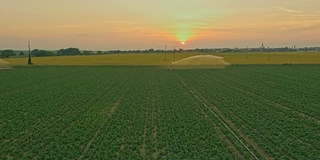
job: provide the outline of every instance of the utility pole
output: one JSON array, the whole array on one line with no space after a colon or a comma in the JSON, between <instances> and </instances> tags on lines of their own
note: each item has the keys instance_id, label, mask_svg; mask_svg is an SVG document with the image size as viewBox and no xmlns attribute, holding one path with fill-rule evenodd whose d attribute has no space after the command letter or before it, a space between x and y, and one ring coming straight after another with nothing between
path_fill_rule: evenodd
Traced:
<instances>
[{"instance_id":1,"label":"utility pole","mask_svg":"<svg viewBox=\"0 0 320 160\"><path fill-rule=\"evenodd\" d=\"M248 56L249 50L247 45L247 47L246 57L248 60Z\"/></svg>"},{"instance_id":2,"label":"utility pole","mask_svg":"<svg viewBox=\"0 0 320 160\"><path fill-rule=\"evenodd\" d=\"M28 61L28 65L32 65L33 64L31 60L31 55L30 42L28 41L29 55Z\"/></svg>"},{"instance_id":3,"label":"utility pole","mask_svg":"<svg viewBox=\"0 0 320 160\"><path fill-rule=\"evenodd\" d=\"M167 49L167 45L165 45L165 61L167 61L167 56L166 58L167 54L166 56Z\"/></svg>"},{"instance_id":4,"label":"utility pole","mask_svg":"<svg viewBox=\"0 0 320 160\"><path fill-rule=\"evenodd\" d=\"M174 58L173 56L174 60L174 63L176 58L176 56L175 58L176 54L175 56L176 50L174 45Z\"/></svg>"},{"instance_id":5,"label":"utility pole","mask_svg":"<svg viewBox=\"0 0 320 160\"><path fill-rule=\"evenodd\" d=\"M270 60L270 54L269 47L267 47L268 51L267 49L268 55L268 60Z\"/></svg>"}]
</instances>

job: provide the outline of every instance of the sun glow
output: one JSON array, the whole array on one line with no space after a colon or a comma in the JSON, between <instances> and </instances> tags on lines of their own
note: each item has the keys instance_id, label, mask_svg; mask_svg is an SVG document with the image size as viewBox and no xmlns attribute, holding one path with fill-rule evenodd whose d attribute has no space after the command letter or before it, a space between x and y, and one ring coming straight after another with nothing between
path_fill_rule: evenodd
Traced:
<instances>
[{"instance_id":1,"label":"sun glow","mask_svg":"<svg viewBox=\"0 0 320 160\"><path fill-rule=\"evenodd\" d=\"M182 45L186 44L186 41L190 40L190 39L193 35L194 37L195 31L194 27L195 28L194 24L189 24L183 23L179 24L175 27L174 34L178 41L181 42Z\"/></svg>"}]
</instances>

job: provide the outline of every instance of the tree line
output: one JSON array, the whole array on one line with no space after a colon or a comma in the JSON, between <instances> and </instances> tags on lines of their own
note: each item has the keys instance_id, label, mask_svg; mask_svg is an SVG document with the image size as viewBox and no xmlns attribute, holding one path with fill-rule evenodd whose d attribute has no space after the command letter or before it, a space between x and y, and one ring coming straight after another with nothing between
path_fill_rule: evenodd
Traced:
<instances>
[{"instance_id":1,"label":"tree line","mask_svg":"<svg viewBox=\"0 0 320 160\"><path fill-rule=\"evenodd\" d=\"M13 51L14 50L8 49L10 50L6 50L0 51L0 58L9 58L10 57L19 55L22 56L24 55L24 51L23 53L22 51L18 53Z\"/></svg>"},{"instance_id":2,"label":"tree line","mask_svg":"<svg viewBox=\"0 0 320 160\"><path fill-rule=\"evenodd\" d=\"M34 57L40 57L57 56L62 56L73 55L77 55L81 54L81 51L77 48L68 48L66 49L61 49L57 51L46 51L48 50L35 49L31 51L31 55ZM0 57L3 58L8 58L18 56L18 55L21 56L27 55L22 51L18 51L18 52L11 49L6 50L0 51Z\"/></svg>"},{"instance_id":3,"label":"tree line","mask_svg":"<svg viewBox=\"0 0 320 160\"><path fill-rule=\"evenodd\" d=\"M78 48L71 48L61 49L57 51L51 51L36 49L32 50L31 55L34 57L61 56L82 55L110 54L131 53L154 53L175 52L173 51L180 52L212 52L235 53L240 52L238 53L245 52L318 52L320 51L320 47L308 47L300 48L292 47L294 48L285 47L283 48L201 48L182 50L184 49L168 50L153 49L141 50L119 50L99 51L95 51L85 50L81 52ZM0 58L7 58L11 57L28 55L28 53L24 53L23 51L14 51L10 49L6 50L0 51Z\"/></svg>"}]
</instances>

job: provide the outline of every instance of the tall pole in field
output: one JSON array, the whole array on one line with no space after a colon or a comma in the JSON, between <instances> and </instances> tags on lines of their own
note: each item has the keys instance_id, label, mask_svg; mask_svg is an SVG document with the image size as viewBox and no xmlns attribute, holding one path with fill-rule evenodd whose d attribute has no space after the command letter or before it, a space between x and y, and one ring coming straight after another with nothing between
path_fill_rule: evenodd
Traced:
<instances>
[{"instance_id":1,"label":"tall pole in field","mask_svg":"<svg viewBox=\"0 0 320 160\"><path fill-rule=\"evenodd\" d=\"M176 58L175 56L176 50L174 45L174 53L173 57L174 55L173 59L174 57L174 63Z\"/></svg>"},{"instance_id":2,"label":"tall pole in field","mask_svg":"<svg viewBox=\"0 0 320 160\"><path fill-rule=\"evenodd\" d=\"M247 45L246 56L247 60L248 58L248 54L249 50Z\"/></svg>"},{"instance_id":3,"label":"tall pole in field","mask_svg":"<svg viewBox=\"0 0 320 160\"><path fill-rule=\"evenodd\" d=\"M270 51L267 50L268 54L268 60L270 60ZM269 48L270 47L266 48L269 49Z\"/></svg>"},{"instance_id":4,"label":"tall pole in field","mask_svg":"<svg viewBox=\"0 0 320 160\"><path fill-rule=\"evenodd\" d=\"M30 42L28 41L29 55L28 61L28 65L31 65L32 63L31 59L31 55Z\"/></svg>"},{"instance_id":5,"label":"tall pole in field","mask_svg":"<svg viewBox=\"0 0 320 160\"><path fill-rule=\"evenodd\" d=\"M167 61L167 56L166 58L167 54L166 56L167 49L167 45L165 45L165 61Z\"/></svg>"}]
</instances>

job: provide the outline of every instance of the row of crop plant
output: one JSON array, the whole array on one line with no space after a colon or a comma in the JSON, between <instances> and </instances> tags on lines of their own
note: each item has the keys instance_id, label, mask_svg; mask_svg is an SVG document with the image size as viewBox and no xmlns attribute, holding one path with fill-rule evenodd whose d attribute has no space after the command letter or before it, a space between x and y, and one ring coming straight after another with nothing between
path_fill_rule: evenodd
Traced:
<instances>
[{"instance_id":1,"label":"row of crop plant","mask_svg":"<svg viewBox=\"0 0 320 160\"><path fill-rule=\"evenodd\" d=\"M241 67L228 68L223 71L219 70L214 71L204 70L182 71L178 72L193 89L198 91L212 104L219 108L227 118L235 124L243 132L256 142L272 157L293 158L309 158L313 159L319 157L319 149L317 144L319 143L319 136L317 132L320 128L316 121L305 117L287 108L282 107L274 103L272 96L268 97L265 93L276 94L276 90L261 87L253 88L255 86L263 85L261 77L265 77L259 75L257 70L262 70L266 68L262 67L254 67L255 75L249 74L247 68ZM285 76L288 71L279 69L278 72ZM268 79L274 83L278 83L283 79ZM282 66L269 66L269 68L275 67L271 74L277 70L275 68ZM304 72L305 68L298 67L294 69L300 69L300 72ZM316 103L314 98L309 99L311 104ZM263 75L268 71L261 71ZM298 85L309 85L307 83ZM290 97L293 99L296 97ZM263 96L259 94L264 94Z\"/></svg>"}]
</instances>

